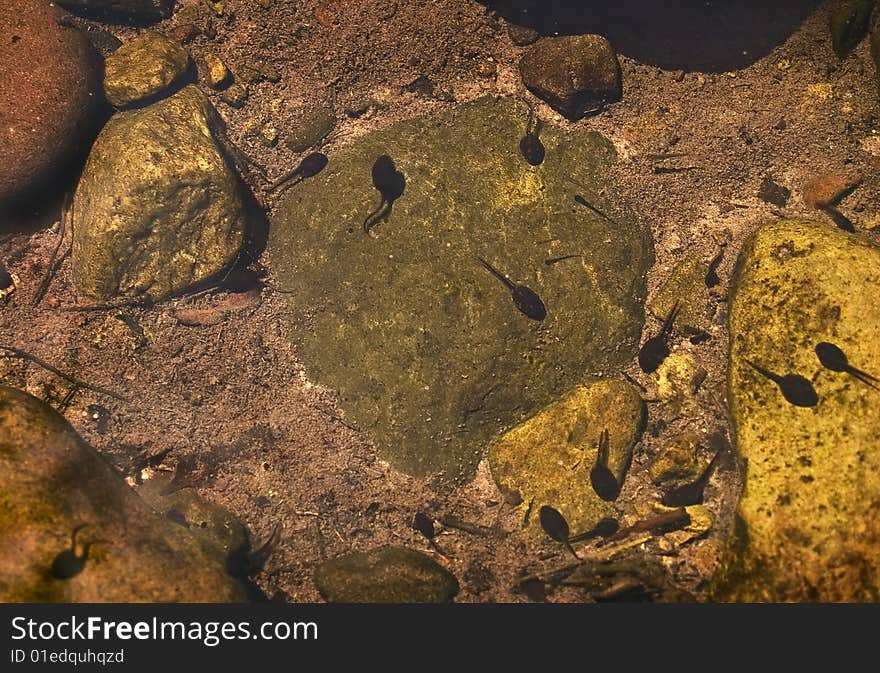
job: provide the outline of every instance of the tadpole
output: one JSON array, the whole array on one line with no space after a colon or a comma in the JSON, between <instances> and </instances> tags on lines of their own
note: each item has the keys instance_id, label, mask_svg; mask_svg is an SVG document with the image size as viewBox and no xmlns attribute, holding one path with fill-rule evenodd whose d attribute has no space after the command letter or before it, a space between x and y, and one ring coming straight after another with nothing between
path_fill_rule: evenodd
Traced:
<instances>
[{"instance_id":1,"label":"tadpole","mask_svg":"<svg viewBox=\"0 0 880 673\"><path fill-rule=\"evenodd\" d=\"M777 384L784 398L793 405L801 407L814 407L818 402L818 396L811 382L803 376L791 373L781 376L772 372L746 358L745 362L763 376Z\"/></svg>"},{"instance_id":2,"label":"tadpole","mask_svg":"<svg viewBox=\"0 0 880 673\"><path fill-rule=\"evenodd\" d=\"M533 320L540 321L545 320L547 313L546 308L539 296L531 289L523 285L518 285L514 283L506 276L496 269L481 257L477 257L478 261L491 273L511 291L513 301L517 309L527 317Z\"/></svg>"}]
</instances>

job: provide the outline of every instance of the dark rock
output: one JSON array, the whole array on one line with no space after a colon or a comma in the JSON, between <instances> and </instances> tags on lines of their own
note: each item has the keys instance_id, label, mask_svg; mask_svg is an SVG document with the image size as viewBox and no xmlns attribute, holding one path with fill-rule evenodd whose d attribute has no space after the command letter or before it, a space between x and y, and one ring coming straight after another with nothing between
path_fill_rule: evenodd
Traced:
<instances>
[{"instance_id":1,"label":"dark rock","mask_svg":"<svg viewBox=\"0 0 880 673\"><path fill-rule=\"evenodd\" d=\"M350 421L372 433L385 456L399 469L422 475L442 470L449 479L472 475L487 442L584 380L585 373L612 372L634 357L643 319L646 270L654 259L649 232L614 195L608 172L615 158L613 146L598 134L585 131L565 133L548 124L541 133L547 157L539 168L523 162L518 145L529 109L510 99L485 98L429 118L406 121L356 140L329 157L331 168L299 184L279 204L268 243L275 275L299 327L291 333L311 377L338 391ZM381 198L371 180L372 165L386 153L404 176L406 187L387 218L365 234L362 226ZM544 321L531 320L517 309L510 290L480 264L477 254L538 295L548 311ZM614 223L576 204L565 177L573 175L601 198L597 206L614 217ZM573 253L583 257L547 267L545 259Z\"/></svg>"},{"instance_id":2,"label":"dark rock","mask_svg":"<svg viewBox=\"0 0 880 673\"><path fill-rule=\"evenodd\" d=\"M154 22L170 16L174 8L175 0L58 0L58 4L70 10L82 12L92 16L101 17L110 20L124 20L138 22Z\"/></svg>"},{"instance_id":3,"label":"dark rock","mask_svg":"<svg viewBox=\"0 0 880 673\"><path fill-rule=\"evenodd\" d=\"M845 58L848 54L864 37L867 33L872 9L874 4L874 0L840 0L831 11L829 22L833 48L838 58Z\"/></svg>"},{"instance_id":4,"label":"dark rock","mask_svg":"<svg viewBox=\"0 0 880 673\"><path fill-rule=\"evenodd\" d=\"M527 46L537 41L540 35L536 29L526 26L509 23L507 26L509 36L513 44L519 46Z\"/></svg>"},{"instance_id":5,"label":"dark rock","mask_svg":"<svg viewBox=\"0 0 880 673\"><path fill-rule=\"evenodd\" d=\"M621 74L617 58L611 45L604 37L597 35L579 35L542 39L528 49L520 61L520 71L524 84L534 93L547 102L556 110L571 120L576 120L603 107L608 103L619 100L622 94Z\"/></svg>"},{"instance_id":6,"label":"dark rock","mask_svg":"<svg viewBox=\"0 0 880 673\"><path fill-rule=\"evenodd\" d=\"M64 23L64 13L43 0L19 0L0 4L0 124L3 131L3 161L0 167L0 208L31 195L58 173L87 141L99 89L95 56L88 41L80 30Z\"/></svg>"},{"instance_id":7,"label":"dark rock","mask_svg":"<svg viewBox=\"0 0 880 673\"><path fill-rule=\"evenodd\" d=\"M326 561L316 568L314 580L319 592L328 602L341 603L447 603L453 600L459 589L458 581L450 572L426 555L406 548L387 546L365 553L357 552Z\"/></svg>"}]
</instances>

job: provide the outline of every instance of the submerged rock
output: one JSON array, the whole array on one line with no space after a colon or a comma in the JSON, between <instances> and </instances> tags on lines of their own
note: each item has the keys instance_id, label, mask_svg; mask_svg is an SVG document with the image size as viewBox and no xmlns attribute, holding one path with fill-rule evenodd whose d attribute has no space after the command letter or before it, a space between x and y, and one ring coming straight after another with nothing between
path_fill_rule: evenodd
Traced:
<instances>
[{"instance_id":1,"label":"submerged rock","mask_svg":"<svg viewBox=\"0 0 880 673\"><path fill-rule=\"evenodd\" d=\"M91 15L113 19L126 19L141 22L154 22L171 15L176 0L58 0L58 4L70 10L87 12Z\"/></svg>"},{"instance_id":2,"label":"submerged rock","mask_svg":"<svg viewBox=\"0 0 880 673\"><path fill-rule=\"evenodd\" d=\"M141 34L118 49L106 59L105 66L104 91L108 101L117 108L126 107L156 96L170 89L184 77L190 65L189 54L180 44L158 33L149 31Z\"/></svg>"},{"instance_id":3,"label":"submerged rock","mask_svg":"<svg viewBox=\"0 0 880 673\"><path fill-rule=\"evenodd\" d=\"M618 486L622 486L631 461L633 450L643 431L646 419L645 404L632 386L618 380L604 380L576 388L559 401L550 405L531 418L501 436L490 445L489 459L493 477L508 500L519 503L519 511L523 518L523 525L538 535L541 530L537 514L542 506L549 505L561 513L569 525L571 534L576 535L588 531L613 510L596 492L591 474L597 460L599 440L604 430L608 432L608 467Z\"/></svg>"},{"instance_id":4,"label":"submerged rock","mask_svg":"<svg viewBox=\"0 0 880 673\"><path fill-rule=\"evenodd\" d=\"M0 386L0 602L226 602L246 599L244 588L226 573L226 556L182 527L155 514L89 445L85 444L62 416L40 400L12 388Z\"/></svg>"},{"instance_id":5,"label":"submerged rock","mask_svg":"<svg viewBox=\"0 0 880 673\"><path fill-rule=\"evenodd\" d=\"M762 227L747 244L738 264L730 316L730 398L739 454L744 466L744 491L736 513L736 524L721 566L714 579L714 596L721 601L880 601L880 516L880 403L880 392L850 375L822 367L814 349L819 342L831 342L841 348L852 365L880 377L877 349L880 333L880 248L828 225L783 220ZM793 372L810 380L820 399L814 407L801 407L788 403L777 385L752 369L747 359L780 376Z\"/></svg>"},{"instance_id":6,"label":"submerged rock","mask_svg":"<svg viewBox=\"0 0 880 673\"><path fill-rule=\"evenodd\" d=\"M654 483L672 488L677 488L694 483L703 475L708 465L709 460L700 457L699 452L701 441L699 435L692 431L686 431L666 441L649 467L649 476Z\"/></svg>"},{"instance_id":7,"label":"submerged rock","mask_svg":"<svg viewBox=\"0 0 880 673\"><path fill-rule=\"evenodd\" d=\"M701 260L701 256L695 253L686 257L673 269L664 285L648 305L649 312L662 323L672 310L674 304L678 301L678 312L674 325L674 330L684 332L704 329L708 326L711 315L708 290L705 279L709 266Z\"/></svg>"},{"instance_id":8,"label":"submerged rock","mask_svg":"<svg viewBox=\"0 0 880 673\"><path fill-rule=\"evenodd\" d=\"M207 98L194 86L188 86L173 96L142 109L118 113L105 126L94 145L75 194L73 212L73 269L77 290L89 297L105 300L114 297L162 299L205 280L223 270L237 258L243 239L245 216L242 186L213 137L216 113Z\"/></svg>"},{"instance_id":9,"label":"submerged rock","mask_svg":"<svg viewBox=\"0 0 880 673\"><path fill-rule=\"evenodd\" d=\"M838 58L845 58L850 51L864 38L867 33L874 4L874 0L840 0L831 11L829 18L829 25L832 38L832 46Z\"/></svg>"},{"instance_id":10,"label":"submerged rock","mask_svg":"<svg viewBox=\"0 0 880 673\"><path fill-rule=\"evenodd\" d=\"M67 164L88 139L99 85L95 56L88 42L79 30L61 24L63 12L43 0L17 0L0 3L0 126L2 130L2 162L0 166L0 209L35 193L44 186Z\"/></svg>"},{"instance_id":11,"label":"submerged rock","mask_svg":"<svg viewBox=\"0 0 880 673\"><path fill-rule=\"evenodd\" d=\"M567 118L575 120L620 99L622 92L620 67L615 53L607 39L599 35L583 35L543 38L527 49L520 62L520 71L524 85Z\"/></svg>"},{"instance_id":12,"label":"submerged rock","mask_svg":"<svg viewBox=\"0 0 880 673\"><path fill-rule=\"evenodd\" d=\"M337 390L349 420L374 436L384 456L400 469L420 475L443 470L450 479L471 476L488 441L583 380L587 373L613 372L633 358L641 329L646 270L654 260L649 231L616 201L606 173L615 157L611 144L598 134L582 131L567 135L548 125L541 131L547 159L536 169L523 160L518 147L528 112L526 106L509 100L480 99L443 115L403 122L355 141L329 158L329 168L291 188L280 203L271 228L269 249L274 273L294 316L293 340L312 378ZM381 200L370 174L379 156L388 154L403 177L403 191L386 217L365 233L363 223ZM527 318L510 289L479 262L478 255L539 297L548 315L542 320ZM583 184L610 221L575 203L566 175ZM546 261L569 254L580 256L547 265Z\"/></svg>"},{"instance_id":13,"label":"submerged rock","mask_svg":"<svg viewBox=\"0 0 880 673\"><path fill-rule=\"evenodd\" d=\"M317 107L305 110L295 123L293 128L284 142L291 151L300 153L316 145L328 135L334 128L336 121L333 109L329 107Z\"/></svg>"},{"instance_id":14,"label":"submerged rock","mask_svg":"<svg viewBox=\"0 0 880 673\"><path fill-rule=\"evenodd\" d=\"M459 589L458 581L450 572L429 557L421 553L401 547L386 546L366 553L356 552L324 562L316 568L314 579L319 592L328 602L343 603L447 603L453 600Z\"/></svg>"}]
</instances>

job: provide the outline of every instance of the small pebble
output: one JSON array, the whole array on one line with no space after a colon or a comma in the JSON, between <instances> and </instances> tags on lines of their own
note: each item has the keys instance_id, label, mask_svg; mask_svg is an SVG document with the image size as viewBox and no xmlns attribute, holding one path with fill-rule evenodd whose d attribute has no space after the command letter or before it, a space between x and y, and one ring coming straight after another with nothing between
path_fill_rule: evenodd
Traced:
<instances>
[{"instance_id":1,"label":"small pebble","mask_svg":"<svg viewBox=\"0 0 880 673\"><path fill-rule=\"evenodd\" d=\"M229 69L226 65L220 58L213 54L206 54L204 58L206 69L205 82L212 88L216 89L221 87L229 79L230 75Z\"/></svg>"},{"instance_id":2,"label":"small pebble","mask_svg":"<svg viewBox=\"0 0 880 673\"><path fill-rule=\"evenodd\" d=\"M221 100L233 108L242 108L244 105L248 97L248 89L243 85L238 83L234 83L221 94Z\"/></svg>"}]
</instances>

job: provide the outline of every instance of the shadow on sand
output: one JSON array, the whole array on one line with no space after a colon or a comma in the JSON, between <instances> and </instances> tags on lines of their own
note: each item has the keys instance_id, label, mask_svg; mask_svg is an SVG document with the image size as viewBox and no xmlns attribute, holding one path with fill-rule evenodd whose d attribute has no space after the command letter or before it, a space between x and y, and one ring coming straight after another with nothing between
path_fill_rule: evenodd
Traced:
<instances>
[{"instance_id":1,"label":"shadow on sand","mask_svg":"<svg viewBox=\"0 0 880 673\"><path fill-rule=\"evenodd\" d=\"M766 56L771 50L785 41L820 4L819 0L678 0L663 2L656 0L617 0L613 2L598 2L593 0L483 0L509 22L534 28L543 36L588 33L605 35L619 52L637 61L670 70L721 72L743 68Z\"/></svg>"}]
</instances>

